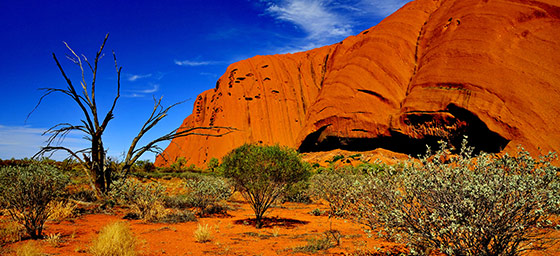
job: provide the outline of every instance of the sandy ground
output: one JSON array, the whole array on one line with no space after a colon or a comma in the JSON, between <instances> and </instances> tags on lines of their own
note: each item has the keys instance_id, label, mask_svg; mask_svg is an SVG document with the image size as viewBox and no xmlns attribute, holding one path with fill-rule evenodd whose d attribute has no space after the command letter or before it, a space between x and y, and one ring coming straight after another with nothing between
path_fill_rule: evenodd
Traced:
<instances>
[{"instance_id":1,"label":"sandy ground","mask_svg":"<svg viewBox=\"0 0 560 256\"><path fill-rule=\"evenodd\" d=\"M252 221L254 215L248 204L238 202L234 202L230 205L235 209L228 212L229 216L217 216L205 218L199 218L197 222L191 222L175 224L168 224L146 223L140 220L122 220L123 212L112 214L94 214L81 216L73 220L46 224L45 234L60 234L63 241L58 247L54 247L45 240L36 242L43 252L52 255L88 255L87 250L91 242L103 226L116 221L127 221L136 237L141 240L140 252L144 255L295 255L319 254L334 255L346 255L361 252L373 252L380 250L385 252L402 250L402 246L388 242L378 238L371 238L359 225L343 219L330 219L326 216L315 216L309 213L314 209L326 210L328 206L321 204L310 204L288 203L272 208L267 215L268 219L263 228L259 229L255 228ZM296 248L308 245L310 239L323 239L327 230L338 230L341 236L340 245L330 249L315 252L301 251ZM208 224L213 232L211 242L201 243L196 242L193 233L199 224ZM13 249L29 241L23 241L8 246Z\"/></svg>"},{"instance_id":2,"label":"sandy ground","mask_svg":"<svg viewBox=\"0 0 560 256\"><path fill-rule=\"evenodd\" d=\"M324 255L395 255L403 251L405 246L389 242L383 239L369 236L361 226L348 220L331 218L324 216L315 216L309 213L314 209L327 210L327 206L323 204L312 204L286 203L271 209L267 214L268 220L263 228L259 229L255 228L252 219L254 215L249 205L240 201L229 202L233 209L228 212L228 216L218 216L199 218L197 222L191 222L175 224L147 223L140 220L122 220L125 210L118 210L113 214L91 214L58 223L48 222L44 234L60 234L62 242L58 246L54 246L45 240L34 242L36 246L49 255L89 255L88 250L92 240L96 237L102 227L112 222L123 221L128 222L135 236L141 241L140 246L141 255L307 255L311 254ZM311 251L303 251L297 248L308 245L310 239L322 239L328 230L335 230L341 233L340 245L327 250ZM199 224L207 224L211 227L212 237L211 241L204 243L196 242L193 233ZM556 244L544 252L532 252L527 255L560 255L560 246ZM30 241L23 241L9 245L3 251L9 255L15 255L8 252ZM549 236L556 239L560 238L560 229L551 229ZM556 216L553 220L555 224L560 223L560 219Z\"/></svg>"}]
</instances>

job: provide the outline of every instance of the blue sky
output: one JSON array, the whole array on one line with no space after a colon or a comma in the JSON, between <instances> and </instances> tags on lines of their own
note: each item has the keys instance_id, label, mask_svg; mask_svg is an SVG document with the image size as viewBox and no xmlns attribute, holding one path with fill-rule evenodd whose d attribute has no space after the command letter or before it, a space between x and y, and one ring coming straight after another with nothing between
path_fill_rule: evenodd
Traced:
<instances>
[{"instance_id":1,"label":"blue sky","mask_svg":"<svg viewBox=\"0 0 560 256\"><path fill-rule=\"evenodd\" d=\"M216 81L231 63L254 56L297 52L335 43L374 25L409 1L405 0L244 0L220 1L216 0L100 1L58 0L48 1L6 0L0 2L2 34L0 57L0 109L0 159L31 157L47 139L41 132L60 122L78 123L81 117L74 102L60 94L48 96L26 121L27 116L34 108L42 94L39 88L50 87L65 88L66 84L51 56L54 52L76 84L80 78L77 66L64 57L69 53L62 41L67 42L77 53L93 59L106 33L110 33L104 57L100 63L97 86L97 92L102 114L106 111L116 91L116 74L110 51L116 52L119 65L123 66L121 95L112 119L103 138L110 155L119 158L126 149L151 110L154 98L162 97L166 106L181 101L188 101L174 108L168 117L146 136L146 141L162 135L179 126L185 117L192 112L193 101L199 93L214 87ZM74 149L88 146L80 134L70 134L62 144ZM154 154L146 154L143 159L154 160ZM57 154L54 158L63 159L65 154Z\"/></svg>"}]
</instances>

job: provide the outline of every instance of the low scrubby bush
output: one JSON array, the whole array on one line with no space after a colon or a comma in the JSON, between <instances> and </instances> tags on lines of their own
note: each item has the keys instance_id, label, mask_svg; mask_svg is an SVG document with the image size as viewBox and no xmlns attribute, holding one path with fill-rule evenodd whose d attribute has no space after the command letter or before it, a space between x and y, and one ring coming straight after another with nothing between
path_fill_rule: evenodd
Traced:
<instances>
[{"instance_id":1,"label":"low scrubby bush","mask_svg":"<svg viewBox=\"0 0 560 256\"><path fill-rule=\"evenodd\" d=\"M144 184L136 180L128 179L124 183L117 186L110 192L112 197L116 199L121 204L130 206L135 214L136 214L142 219L149 221L157 221L157 218L163 216L164 207L163 206L162 201L164 197L164 189L160 184L153 182Z\"/></svg>"},{"instance_id":2,"label":"low scrubby bush","mask_svg":"<svg viewBox=\"0 0 560 256\"><path fill-rule=\"evenodd\" d=\"M360 188L361 183L359 181L364 178L360 173L356 173L351 167L334 169L330 168L321 170L321 172L314 175L310 180L310 184L309 191L314 198L325 200L329 206L329 216L342 217L346 216L348 213L348 209L352 204L355 199L351 193Z\"/></svg>"},{"instance_id":3,"label":"low scrubby bush","mask_svg":"<svg viewBox=\"0 0 560 256\"><path fill-rule=\"evenodd\" d=\"M363 188L354 194L356 204L352 211L359 220L384 236L407 244L412 254L426 254L432 249L448 255L517 255L526 250L539 248L543 241L542 230L538 228L547 221L551 213L558 210L560 202L558 175L558 169L550 164L555 155L550 154L537 159L532 158L527 152L522 150L514 156L506 155L500 156L483 153L475 157L472 149L464 142L459 154L451 154L445 143L436 154L429 153L418 161L411 161L404 165L402 170L388 170L383 175L371 174L363 184Z\"/></svg>"},{"instance_id":4,"label":"low scrubby bush","mask_svg":"<svg viewBox=\"0 0 560 256\"><path fill-rule=\"evenodd\" d=\"M309 204L313 202L309 192L309 186L311 184L307 181L300 181L287 188L282 198L282 202L289 202L302 203Z\"/></svg>"},{"instance_id":5,"label":"low scrubby bush","mask_svg":"<svg viewBox=\"0 0 560 256\"><path fill-rule=\"evenodd\" d=\"M63 197L66 185L68 184L68 179L59 169L52 166L36 162L33 162L28 164L19 166L6 166L0 167L0 200L1 204L8 212L13 219L24 226L28 235L33 239L37 239L42 237L43 226L45 222L51 214L49 204Z\"/></svg>"},{"instance_id":6,"label":"low scrubby bush","mask_svg":"<svg viewBox=\"0 0 560 256\"><path fill-rule=\"evenodd\" d=\"M232 194L232 188L225 179L221 177L206 176L202 176L198 178L188 180L185 185L188 191L185 195L184 200L188 207L193 207L198 209L200 214L203 215L215 213L224 213L228 207L222 204L222 201L229 199Z\"/></svg>"}]
</instances>

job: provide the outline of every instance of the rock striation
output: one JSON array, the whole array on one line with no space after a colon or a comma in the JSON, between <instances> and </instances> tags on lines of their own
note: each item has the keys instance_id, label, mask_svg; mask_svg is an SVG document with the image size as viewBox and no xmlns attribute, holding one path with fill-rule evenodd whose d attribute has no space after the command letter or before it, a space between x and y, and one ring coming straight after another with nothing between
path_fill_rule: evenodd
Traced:
<instances>
[{"instance_id":1,"label":"rock striation","mask_svg":"<svg viewBox=\"0 0 560 256\"><path fill-rule=\"evenodd\" d=\"M440 139L457 146L465 135L476 149L491 152L514 152L519 144L532 152L560 150L560 22L560 2L555 0L417 0L408 4L375 26L337 44L299 53L267 56L258 56L232 64L218 81L216 87L198 96L192 114L185 119L182 126L230 126L239 130L222 137L192 136L174 140L163 153L156 158L156 166L168 165L181 156L194 165L203 165L212 157L220 158L234 148L245 143L280 144L296 148L303 152L326 151L336 149L363 151L381 148L400 153L411 154L423 153L426 145L435 146Z\"/></svg>"}]
</instances>

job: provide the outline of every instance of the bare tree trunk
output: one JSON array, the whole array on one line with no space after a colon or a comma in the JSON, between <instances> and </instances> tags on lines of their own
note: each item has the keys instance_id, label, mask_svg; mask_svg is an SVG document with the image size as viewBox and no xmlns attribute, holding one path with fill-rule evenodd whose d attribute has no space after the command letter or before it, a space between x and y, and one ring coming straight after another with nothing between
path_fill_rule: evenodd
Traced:
<instances>
[{"instance_id":1,"label":"bare tree trunk","mask_svg":"<svg viewBox=\"0 0 560 256\"><path fill-rule=\"evenodd\" d=\"M81 71L81 92L78 92L53 52L53 57L68 86L66 89L52 88L43 88L46 92L40 99L34 110L38 107L43 99L52 93L61 93L69 97L77 104L83 115L80 123L76 125L68 123L59 123L48 130L43 134L51 134L46 144L34 157L50 152L61 150L65 151L78 160L85 171L90 183L94 188L97 197L100 198L110 192L114 166L107 166L107 159L105 150L103 145L102 136L105 131L110 120L114 118L113 112L120 95L120 81L122 68L117 65L116 53L112 52L117 75L116 94L108 111L103 119L99 118L95 95L98 62L103 56L103 50L109 34L107 34L94 60L92 65L84 55L79 56L65 43L66 47L71 53L67 57L78 66ZM152 152L157 153L163 150L157 146L157 143L191 135L196 135L220 137L231 132L236 129L229 127L180 127L142 146L137 146L140 139L162 119L167 116L167 112L173 107L181 103L177 103L165 108L161 105L161 98L157 101L154 97L154 107L148 119L141 128L138 134L133 140L129 148L123 164L122 173L122 178L126 178L130 169L142 154L146 152ZM91 147L86 148L75 151L65 147L53 145L57 141L62 141L71 132L82 132L91 143ZM87 84L85 72L88 68L92 75L91 83ZM219 129L226 129L226 133L220 133ZM210 129L213 132L198 132Z\"/></svg>"}]
</instances>

